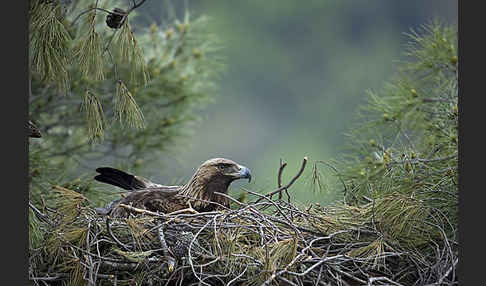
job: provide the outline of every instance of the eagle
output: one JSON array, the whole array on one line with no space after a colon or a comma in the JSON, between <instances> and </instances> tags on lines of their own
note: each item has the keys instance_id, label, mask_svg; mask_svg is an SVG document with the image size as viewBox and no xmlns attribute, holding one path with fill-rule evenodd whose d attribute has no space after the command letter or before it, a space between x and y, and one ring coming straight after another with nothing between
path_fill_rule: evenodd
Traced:
<instances>
[{"instance_id":1,"label":"eagle","mask_svg":"<svg viewBox=\"0 0 486 286\"><path fill-rule=\"evenodd\" d=\"M215 158L206 161L198 168L190 179L186 184L178 186L169 186L155 183L143 177L127 173L117 169L109 167L100 167L95 170L100 174L94 177L94 180L101 182L110 184L132 192L122 198L114 201L104 208L96 208L97 212L104 215L109 215L112 217L127 217L131 211L119 206L121 204L130 205L136 208L143 209L155 212L169 213L184 209L191 208L198 212L205 212L229 208L230 203L228 198L218 194L216 192L226 194L229 186L233 181L246 178L251 183L251 174L250 169L231 160L223 158Z\"/></svg>"}]
</instances>

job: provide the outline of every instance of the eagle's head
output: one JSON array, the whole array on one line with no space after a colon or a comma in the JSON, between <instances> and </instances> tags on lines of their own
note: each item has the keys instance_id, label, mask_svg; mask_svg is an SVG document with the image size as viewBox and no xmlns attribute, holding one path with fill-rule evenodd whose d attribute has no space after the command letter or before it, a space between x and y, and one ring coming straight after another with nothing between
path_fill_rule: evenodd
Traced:
<instances>
[{"instance_id":1,"label":"eagle's head","mask_svg":"<svg viewBox=\"0 0 486 286\"><path fill-rule=\"evenodd\" d=\"M229 185L234 181L240 179L247 179L251 182L251 172L248 168L231 160L223 158L214 158L204 162L196 171L189 183L183 188L182 193L191 197L209 201L217 202L218 200L222 205L227 205L223 198L214 194L216 192L223 193L227 193Z\"/></svg>"},{"instance_id":2,"label":"eagle's head","mask_svg":"<svg viewBox=\"0 0 486 286\"><path fill-rule=\"evenodd\" d=\"M222 158L216 158L205 161L199 168L196 173L200 176L204 177L208 180L214 180L231 183L233 181L238 179L247 178L251 183L251 172L247 167L240 165L233 161L228 159Z\"/></svg>"}]
</instances>

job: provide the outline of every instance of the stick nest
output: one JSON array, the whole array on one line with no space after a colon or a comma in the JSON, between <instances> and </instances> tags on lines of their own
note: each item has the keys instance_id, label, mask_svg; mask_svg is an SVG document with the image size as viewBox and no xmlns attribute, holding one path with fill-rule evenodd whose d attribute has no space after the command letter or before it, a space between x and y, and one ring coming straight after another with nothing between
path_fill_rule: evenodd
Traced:
<instances>
[{"instance_id":1,"label":"stick nest","mask_svg":"<svg viewBox=\"0 0 486 286\"><path fill-rule=\"evenodd\" d=\"M289 196L291 184L299 177L306 163L306 158L297 176L286 186L280 186L283 166L279 172L279 185L276 190L263 195L248 191L255 199L247 203L231 198L233 205L231 209L219 212L162 214L131 208L136 214L126 218L111 218L98 215L87 199L77 192L57 186L53 188L59 196L58 207L38 209L31 204L31 241L29 256L29 276L34 285L329 285L423 285L428 284L457 285L455 270L458 261L457 244L452 240L439 216L416 199L396 194L362 205L356 206L340 203L325 208L316 204L303 209L294 205Z\"/></svg>"}]
</instances>

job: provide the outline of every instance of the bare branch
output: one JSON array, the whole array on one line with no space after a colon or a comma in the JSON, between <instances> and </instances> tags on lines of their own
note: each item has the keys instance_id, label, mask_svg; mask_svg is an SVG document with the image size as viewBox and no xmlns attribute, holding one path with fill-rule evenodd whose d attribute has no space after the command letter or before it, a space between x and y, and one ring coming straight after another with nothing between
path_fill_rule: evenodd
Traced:
<instances>
[{"instance_id":1,"label":"bare branch","mask_svg":"<svg viewBox=\"0 0 486 286\"><path fill-rule=\"evenodd\" d=\"M288 184L275 190L271 192L266 194L264 197L267 198L273 196L273 195L291 187L293 184L302 174L304 170L308 159L306 158L308 157L304 157L301 167L299 171L291 180ZM258 200L254 202L256 203L260 202L263 198L257 199Z\"/></svg>"}]
</instances>

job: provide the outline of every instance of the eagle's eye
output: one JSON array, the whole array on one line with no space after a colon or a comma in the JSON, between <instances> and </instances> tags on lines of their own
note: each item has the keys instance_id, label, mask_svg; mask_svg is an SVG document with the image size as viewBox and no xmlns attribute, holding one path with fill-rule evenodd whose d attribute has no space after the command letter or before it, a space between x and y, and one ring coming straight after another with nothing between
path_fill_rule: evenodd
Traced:
<instances>
[{"instance_id":1,"label":"eagle's eye","mask_svg":"<svg viewBox=\"0 0 486 286\"><path fill-rule=\"evenodd\" d=\"M220 170L224 170L225 168L226 167L222 164L219 164L218 167Z\"/></svg>"}]
</instances>

